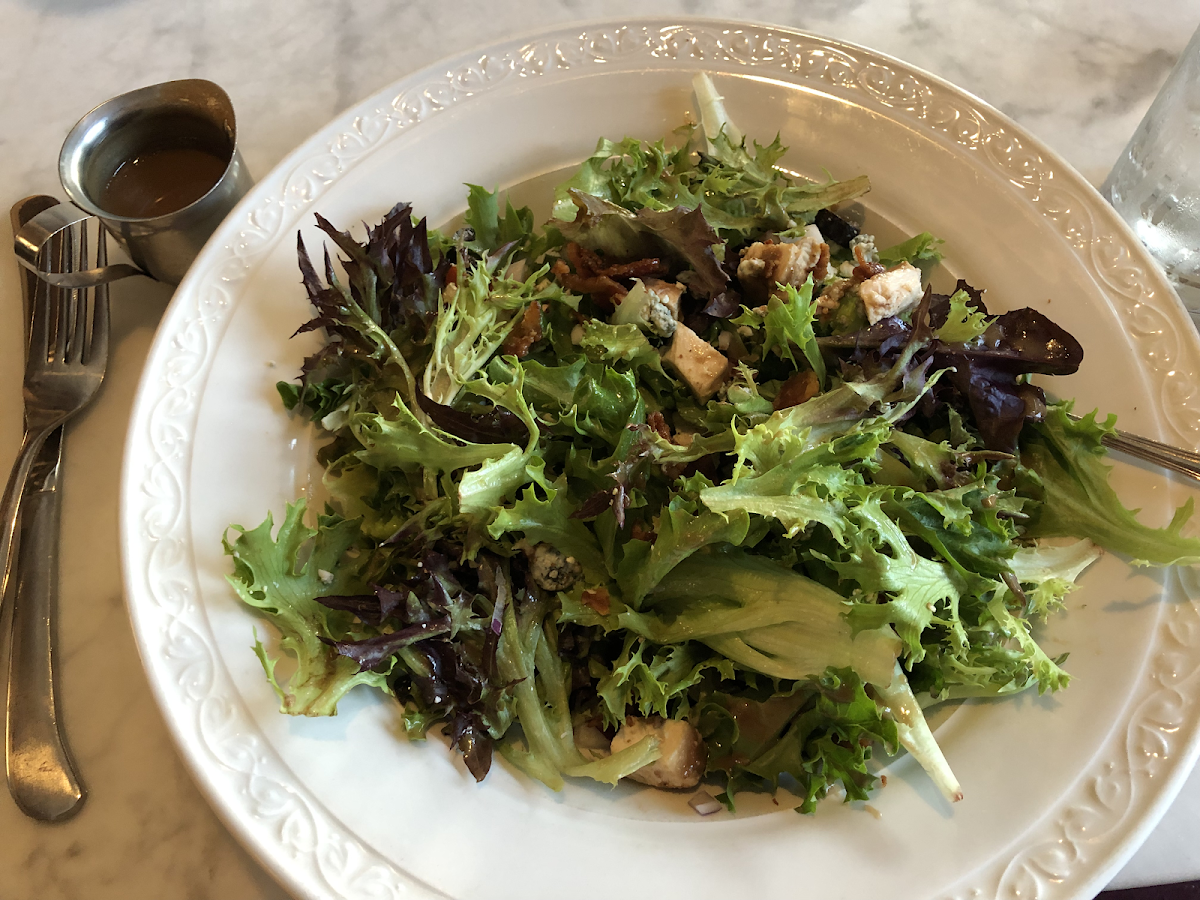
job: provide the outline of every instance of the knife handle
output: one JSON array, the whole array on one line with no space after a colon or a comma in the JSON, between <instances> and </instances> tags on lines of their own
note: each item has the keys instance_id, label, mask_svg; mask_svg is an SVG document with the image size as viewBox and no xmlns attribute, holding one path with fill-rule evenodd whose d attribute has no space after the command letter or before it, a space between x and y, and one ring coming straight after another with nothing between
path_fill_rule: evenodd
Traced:
<instances>
[{"instance_id":1,"label":"knife handle","mask_svg":"<svg viewBox=\"0 0 1200 900\"><path fill-rule=\"evenodd\" d=\"M6 756L8 785L15 802L28 816L45 821L59 821L72 815L82 807L86 793L74 769L73 762L60 730L56 696L54 613L58 592L58 545L61 497L56 490L27 492L22 502L18 571L13 598L8 691Z\"/></svg>"}]
</instances>

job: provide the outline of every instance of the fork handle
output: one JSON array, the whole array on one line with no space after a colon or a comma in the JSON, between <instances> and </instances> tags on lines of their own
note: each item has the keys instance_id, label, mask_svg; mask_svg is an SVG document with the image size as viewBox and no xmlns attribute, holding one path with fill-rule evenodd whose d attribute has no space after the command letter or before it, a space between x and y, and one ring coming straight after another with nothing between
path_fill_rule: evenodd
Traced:
<instances>
[{"instance_id":1,"label":"fork handle","mask_svg":"<svg viewBox=\"0 0 1200 900\"><path fill-rule=\"evenodd\" d=\"M55 617L58 589L58 539L60 523L60 494L55 490L26 492L22 504L18 574L13 600L8 689L6 759L9 790L19 808L29 816L44 821L60 821L79 811L86 794L77 775L59 725L54 665Z\"/></svg>"},{"instance_id":2,"label":"fork handle","mask_svg":"<svg viewBox=\"0 0 1200 900\"><path fill-rule=\"evenodd\" d=\"M0 581L0 607L8 593L9 583L15 560L16 530L24 486L39 452L49 435L57 425L61 424L61 418L56 422L39 423L37 427L30 427L28 422L20 452L8 479L0 506L0 559L3 563L3 575Z\"/></svg>"},{"instance_id":3,"label":"fork handle","mask_svg":"<svg viewBox=\"0 0 1200 900\"><path fill-rule=\"evenodd\" d=\"M1103 435L1102 442L1106 447L1169 469L1200 482L1200 455L1189 451L1129 433L1117 430L1112 434Z\"/></svg>"}]
</instances>

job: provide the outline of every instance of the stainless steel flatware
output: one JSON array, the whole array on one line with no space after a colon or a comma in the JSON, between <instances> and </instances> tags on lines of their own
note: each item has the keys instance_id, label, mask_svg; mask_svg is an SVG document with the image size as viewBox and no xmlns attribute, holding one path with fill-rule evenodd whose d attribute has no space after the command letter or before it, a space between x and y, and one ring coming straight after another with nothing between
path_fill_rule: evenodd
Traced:
<instances>
[{"instance_id":1,"label":"stainless steel flatware","mask_svg":"<svg viewBox=\"0 0 1200 900\"><path fill-rule=\"evenodd\" d=\"M88 292L49 287L30 272L21 273L29 323L26 386L27 411L24 453L28 453L27 479L14 483L27 457L22 456L6 490L4 512L14 498L20 502L20 529L15 581L5 569L6 593L13 602L8 685L6 757L8 784L15 802L29 816L46 821L58 821L78 812L86 797L62 733L56 694L55 651L60 503L58 488L63 429L54 419L64 420L94 396L106 362L108 318L106 286L95 290L88 313ZM47 246L52 269L59 272L89 267L85 222L60 234ZM55 198L32 197L12 207L14 232L37 214L55 206ZM95 264L106 262L106 244L100 231ZM38 450L36 427L48 430ZM10 561L9 546L1 558Z\"/></svg>"},{"instance_id":2,"label":"stainless steel flatware","mask_svg":"<svg viewBox=\"0 0 1200 900\"><path fill-rule=\"evenodd\" d=\"M2 587L7 585L11 572L14 541L21 493L43 444L52 432L85 407L95 396L104 377L108 353L108 296L104 285L93 290L60 290L38 293L31 304L29 350L24 381L26 429L22 446L0 502L0 559L4 564ZM87 267L86 226L63 235L64 251L75 257L69 265ZM107 255L104 234L101 229L96 256L99 265L105 264Z\"/></svg>"},{"instance_id":3,"label":"stainless steel flatware","mask_svg":"<svg viewBox=\"0 0 1200 900\"><path fill-rule=\"evenodd\" d=\"M1115 428L1112 434L1105 434L1102 438L1102 443L1109 448L1182 474L1196 481L1200 481L1200 453L1166 444ZM1081 417L1072 415L1072 419L1077 420Z\"/></svg>"}]
</instances>

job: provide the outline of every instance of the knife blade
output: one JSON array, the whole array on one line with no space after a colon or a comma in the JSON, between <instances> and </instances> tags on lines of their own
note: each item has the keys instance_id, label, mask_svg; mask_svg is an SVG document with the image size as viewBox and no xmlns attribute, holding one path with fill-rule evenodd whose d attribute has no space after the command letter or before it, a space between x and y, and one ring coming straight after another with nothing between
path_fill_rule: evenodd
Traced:
<instances>
[{"instance_id":1,"label":"knife blade","mask_svg":"<svg viewBox=\"0 0 1200 900\"><path fill-rule=\"evenodd\" d=\"M58 490L63 431L60 427L49 437L36 459L21 498L21 519L14 578L4 588L9 591L12 613L7 699L6 762L9 790L18 806L25 814L43 821L60 821L78 811L86 797L62 734L58 711L54 657L56 606L58 598L58 552L61 502ZM31 311L41 292L52 290L29 270L21 269L27 356ZM11 210L14 233L29 219L59 202L45 195L20 200ZM58 255L54 268L62 269L71 256L60 237L51 251Z\"/></svg>"}]
</instances>

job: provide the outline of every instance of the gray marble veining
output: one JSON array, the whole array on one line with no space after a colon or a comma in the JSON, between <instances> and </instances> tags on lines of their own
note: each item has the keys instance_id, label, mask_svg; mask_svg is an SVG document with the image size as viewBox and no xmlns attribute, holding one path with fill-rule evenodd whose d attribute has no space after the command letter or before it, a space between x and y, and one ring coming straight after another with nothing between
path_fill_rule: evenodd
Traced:
<instances>
[{"instance_id":1,"label":"gray marble veining","mask_svg":"<svg viewBox=\"0 0 1200 900\"><path fill-rule=\"evenodd\" d=\"M227 88L238 111L241 149L252 172L263 174L336 113L397 78L451 53L559 23L625 16L687 14L777 23L857 42L905 59L962 86L1007 113L1064 156L1095 184L1102 180L1200 19L1200 2L1179 0L1134 4L1119 0L960 0L950 3L927 0L668 0L650 10L640 2L460 0L456 2L364 0L0 0L0 198L6 203L35 192L57 193L57 147L73 122L96 103L132 88L171 78L207 77ZM43 826L26 820L0 795L0 900L76 898L283 898L283 893L241 849L206 804L176 755L140 666L121 598L116 512L123 431L141 365L167 294L157 286L128 283L115 290L114 365L102 397L73 429L66 469L62 641L63 697L72 743L92 796L81 816L62 826ZM1119 880L1125 885L1200 876L1200 854L1183 842L1200 831L1200 780L1194 776L1167 820ZM13 459L20 441L20 328L16 271L0 264L0 408L0 459Z\"/></svg>"}]
</instances>

